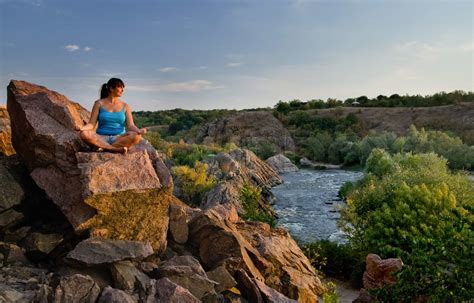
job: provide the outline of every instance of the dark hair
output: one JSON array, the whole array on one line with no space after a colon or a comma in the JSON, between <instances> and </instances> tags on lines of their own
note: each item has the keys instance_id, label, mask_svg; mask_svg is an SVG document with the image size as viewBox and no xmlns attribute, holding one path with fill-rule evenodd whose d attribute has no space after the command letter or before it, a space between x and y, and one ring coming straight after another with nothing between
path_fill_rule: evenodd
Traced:
<instances>
[{"instance_id":1,"label":"dark hair","mask_svg":"<svg viewBox=\"0 0 474 303\"><path fill-rule=\"evenodd\" d=\"M101 88L100 94L100 98L103 99L107 97L108 97L110 88L115 88L119 86L121 87L125 87L124 83L121 79L115 78L111 78L108 82L103 84Z\"/></svg>"}]
</instances>

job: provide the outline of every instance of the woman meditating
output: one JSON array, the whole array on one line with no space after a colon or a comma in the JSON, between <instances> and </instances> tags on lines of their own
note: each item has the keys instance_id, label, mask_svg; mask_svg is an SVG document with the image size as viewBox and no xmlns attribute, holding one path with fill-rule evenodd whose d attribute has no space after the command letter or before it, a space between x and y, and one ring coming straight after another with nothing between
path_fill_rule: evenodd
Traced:
<instances>
[{"instance_id":1,"label":"woman meditating","mask_svg":"<svg viewBox=\"0 0 474 303\"><path fill-rule=\"evenodd\" d=\"M140 142L142 134L147 132L146 128L139 129L134 123L130 107L126 103L119 99L122 95L125 86L122 80L115 78L111 78L107 83L102 85L100 96L100 100L95 101L89 122L83 127L76 129L80 131L80 137L87 143L111 152L122 153L126 153L131 146ZM98 126L96 130L94 129L98 121Z\"/></svg>"}]
</instances>

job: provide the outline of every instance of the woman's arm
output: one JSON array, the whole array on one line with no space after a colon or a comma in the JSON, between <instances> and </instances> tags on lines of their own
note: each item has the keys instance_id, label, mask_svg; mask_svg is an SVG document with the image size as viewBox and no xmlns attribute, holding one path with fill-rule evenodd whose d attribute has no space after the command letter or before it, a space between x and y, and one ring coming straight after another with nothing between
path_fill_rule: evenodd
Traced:
<instances>
[{"instance_id":1,"label":"woman's arm","mask_svg":"<svg viewBox=\"0 0 474 303\"><path fill-rule=\"evenodd\" d=\"M99 100L96 100L92 109L91 116L89 122L85 125L81 127L78 129L77 130L81 131L92 130L94 129L97 122L98 117L99 109L101 105Z\"/></svg>"},{"instance_id":2,"label":"woman's arm","mask_svg":"<svg viewBox=\"0 0 474 303\"><path fill-rule=\"evenodd\" d=\"M128 104L125 105L126 115L126 122L127 130L135 132L139 134L144 134L147 132L146 128L143 128L139 129L134 123L133 117L131 111L131 110Z\"/></svg>"}]
</instances>

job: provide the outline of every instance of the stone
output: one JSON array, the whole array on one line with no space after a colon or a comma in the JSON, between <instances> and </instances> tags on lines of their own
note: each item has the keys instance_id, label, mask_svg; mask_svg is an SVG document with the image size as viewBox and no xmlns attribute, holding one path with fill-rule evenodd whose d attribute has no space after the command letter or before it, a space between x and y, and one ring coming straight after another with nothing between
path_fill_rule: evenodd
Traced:
<instances>
[{"instance_id":1,"label":"stone","mask_svg":"<svg viewBox=\"0 0 474 303\"><path fill-rule=\"evenodd\" d=\"M120 289L127 291L133 292L134 290L145 289L150 280L148 276L140 271L129 261L121 261L116 263L115 263L110 266L111 272L114 282L114 286Z\"/></svg>"},{"instance_id":2,"label":"stone","mask_svg":"<svg viewBox=\"0 0 474 303\"><path fill-rule=\"evenodd\" d=\"M94 281L91 277L77 274L70 276L61 278L59 284L55 290L53 303L63 303L86 302L95 303L100 293L100 288Z\"/></svg>"},{"instance_id":3,"label":"stone","mask_svg":"<svg viewBox=\"0 0 474 303\"><path fill-rule=\"evenodd\" d=\"M201 127L198 131L196 138L196 142L205 144L216 143L222 145L229 143L234 143L239 146L254 146L269 145L277 151L290 150L295 150L295 144L289 132L278 119L275 118L270 111L243 111L232 115L228 115L208 123Z\"/></svg>"},{"instance_id":4,"label":"stone","mask_svg":"<svg viewBox=\"0 0 474 303\"><path fill-rule=\"evenodd\" d=\"M57 247L63 240L63 236L60 234L44 234L35 232L30 234L26 237L24 246L27 252L28 256L34 259L40 259L45 257Z\"/></svg>"},{"instance_id":5,"label":"stone","mask_svg":"<svg viewBox=\"0 0 474 303\"><path fill-rule=\"evenodd\" d=\"M241 221L241 220L235 206L229 203L225 203L227 204L217 204L210 208L211 209L217 213L223 220L227 220L232 223L242 222Z\"/></svg>"},{"instance_id":6,"label":"stone","mask_svg":"<svg viewBox=\"0 0 474 303\"><path fill-rule=\"evenodd\" d=\"M402 269L403 263L401 259L397 258L391 258L382 260L378 255L374 254L368 254L366 258L366 270L363 275L363 285L365 289L369 289L380 288L384 286L396 283L396 279L392 274Z\"/></svg>"},{"instance_id":7,"label":"stone","mask_svg":"<svg viewBox=\"0 0 474 303\"><path fill-rule=\"evenodd\" d=\"M19 291L12 287L5 285L0 284L0 302L19 302L24 303L31 302L34 296L34 292Z\"/></svg>"},{"instance_id":8,"label":"stone","mask_svg":"<svg viewBox=\"0 0 474 303\"><path fill-rule=\"evenodd\" d=\"M103 289L103 290L99 298L98 303L137 303L137 301L133 297L122 290L113 288L109 286L108 286Z\"/></svg>"},{"instance_id":9,"label":"stone","mask_svg":"<svg viewBox=\"0 0 474 303\"><path fill-rule=\"evenodd\" d=\"M149 243L136 241L116 240L93 238L89 238L79 243L72 251L68 253L67 258L82 263L89 265L108 264L128 259L143 259L153 254L153 249Z\"/></svg>"},{"instance_id":10,"label":"stone","mask_svg":"<svg viewBox=\"0 0 474 303\"><path fill-rule=\"evenodd\" d=\"M4 240L5 242L16 243L20 241L26 237L31 228L30 226L24 226L17 229L12 230L8 229L5 231L4 236Z\"/></svg>"},{"instance_id":11,"label":"stone","mask_svg":"<svg viewBox=\"0 0 474 303\"><path fill-rule=\"evenodd\" d=\"M14 244L10 244L9 251L7 257L4 258L4 263L7 264L21 263L22 264L28 264L30 263L26 257L21 247L18 246Z\"/></svg>"},{"instance_id":12,"label":"stone","mask_svg":"<svg viewBox=\"0 0 474 303\"><path fill-rule=\"evenodd\" d=\"M170 213L169 217L170 219L169 227L169 232L173 239L177 243L182 244L186 243L188 239L188 235L189 231L187 223L187 217L185 207L177 204L173 202L170 206Z\"/></svg>"},{"instance_id":13,"label":"stone","mask_svg":"<svg viewBox=\"0 0 474 303\"><path fill-rule=\"evenodd\" d=\"M267 224L255 224L241 223L237 225L237 229L241 234L251 245L257 249L261 257L271 262L273 270L266 270L265 279L265 284L286 296L299 302L316 302L318 295L323 294L326 290L322 284L310 262L298 246L296 242L286 230L282 228L269 229Z\"/></svg>"},{"instance_id":14,"label":"stone","mask_svg":"<svg viewBox=\"0 0 474 303\"><path fill-rule=\"evenodd\" d=\"M22 188L19 183L15 180L5 167L0 163L0 212L7 210L16 205L19 205L23 199L25 194Z\"/></svg>"},{"instance_id":15,"label":"stone","mask_svg":"<svg viewBox=\"0 0 474 303\"><path fill-rule=\"evenodd\" d=\"M4 105L0 105L0 154L5 154L3 155L9 156L15 154L15 152L12 145L11 139L11 135L10 118L7 109Z\"/></svg>"},{"instance_id":16,"label":"stone","mask_svg":"<svg viewBox=\"0 0 474 303\"><path fill-rule=\"evenodd\" d=\"M164 164L159 153L145 140L131 148L127 154L95 153L82 141L74 127L80 127L89 120L90 113L78 104L68 100L65 96L41 86L22 81L13 81L9 83L7 108L11 118L12 142L18 155L26 166L35 182L59 208L78 233L90 228L92 234L114 239L149 240L157 251L164 251L166 247L166 237L168 226L168 206L173 186L171 174Z\"/></svg>"},{"instance_id":17,"label":"stone","mask_svg":"<svg viewBox=\"0 0 474 303\"><path fill-rule=\"evenodd\" d=\"M237 282L237 286L240 291L241 291L243 295L249 302L262 303L264 302L259 289L255 282L255 280L251 279L244 270L240 269L235 272Z\"/></svg>"},{"instance_id":18,"label":"stone","mask_svg":"<svg viewBox=\"0 0 474 303\"><path fill-rule=\"evenodd\" d=\"M298 301L289 298L280 293L274 289L269 287L263 283L259 281L255 280L257 281L254 281L260 291L262 296L263 296L265 302L272 303L297 303Z\"/></svg>"},{"instance_id":19,"label":"stone","mask_svg":"<svg viewBox=\"0 0 474 303\"><path fill-rule=\"evenodd\" d=\"M260 270L268 271L272 271L272 266L268 261L261 257L260 253L241 235L234 224L221 218L219 214L212 210L208 210L192 220L189 224L190 228L190 238L187 242L198 250L200 259L205 267L211 270L221 265L225 264L232 276L237 269L244 269L253 278L264 281L264 277Z\"/></svg>"},{"instance_id":20,"label":"stone","mask_svg":"<svg viewBox=\"0 0 474 303\"><path fill-rule=\"evenodd\" d=\"M0 214L0 229L13 225L20 222L22 219L23 221L24 216L23 214L12 209L8 209Z\"/></svg>"},{"instance_id":21,"label":"stone","mask_svg":"<svg viewBox=\"0 0 474 303\"><path fill-rule=\"evenodd\" d=\"M210 293L214 291L214 287L217 283L207 278L206 273L198 261L193 256L176 256L169 260L162 263L151 275L154 278L166 278L175 283L189 290L193 295L199 299L203 298L206 293Z\"/></svg>"},{"instance_id":22,"label":"stone","mask_svg":"<svg viewBox=\"0 0 474 303\"><path fill-rule=\"evenodd\" d=\"M276 172L281 173L293 172L298 171L298 167L291 162L291 160L286 157L282 154L278 154L267 159L266 161Z\"/></svg>"},{"instance_id":23,"label":"stone","mask_svg":"<svg viewBox=\"0 0 474 303\"><path fill-rule=\"evenodd\" d=\"M215 286L215 288L216 292L220 293L233 287L237 285L237 283L224 266L220 266L212 270L207 272L207 274L208 278L219 283L219 284Z\"/></svg>"},{"instance_id":24,"label":"stone","mask_svg":"<svg viewBox=\"0 0 474 303\"><path fill-rule=\"evenodd\" d=\"M148 286L144 298L140 301L147 303L159 302L182 303L197 303L202 302L194 296L186 289L174 283L167 278L163 278L158 280L152 280Z\"/></svg>"}]
</instances>

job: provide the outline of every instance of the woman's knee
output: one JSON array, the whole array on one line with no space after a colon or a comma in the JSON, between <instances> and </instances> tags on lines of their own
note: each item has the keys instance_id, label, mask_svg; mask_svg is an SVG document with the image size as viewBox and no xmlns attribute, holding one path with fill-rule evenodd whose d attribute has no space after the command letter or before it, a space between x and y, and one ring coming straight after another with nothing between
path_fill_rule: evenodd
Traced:
<instances>
[{"instance_id":1,"label":"woman's knee","mask_svg":"<svg viewBox=\"0 0 474 303\"><path fill-rule=\"evenodd\" d=\"M141 134L135 133L134 134L132 138L133 145L134 144L136 144L140 142L142 138Z\"/></svg>"},{"instance_id":2,"label":"woman's knee","mask_svg":"<svg viewBox=\"0 0 474 303\"><path fill-rule=\"evenodd\" d=\"M85 130L87 131L81 131L80 134L80 138L85 141L89 141L91 140L93 136L93 132L89 130Z\"/></svg>"}]
</instances>

